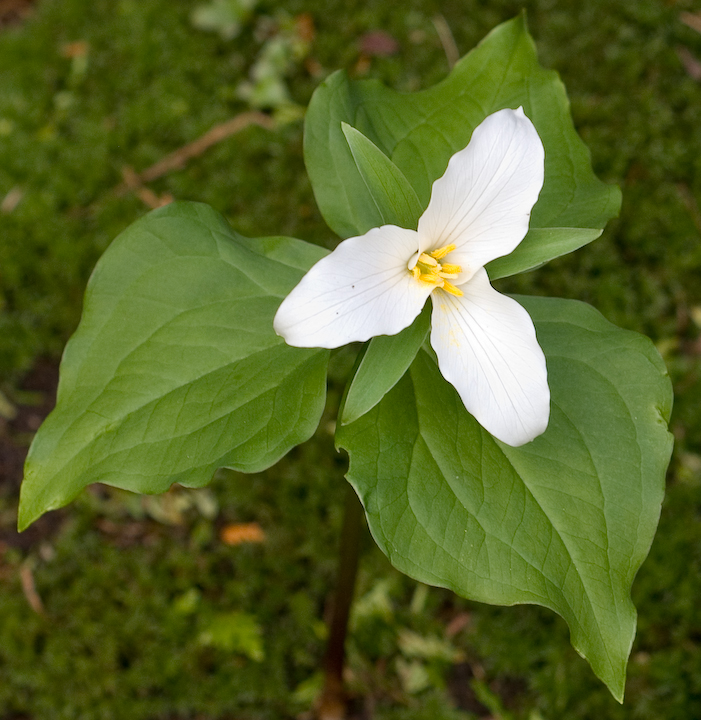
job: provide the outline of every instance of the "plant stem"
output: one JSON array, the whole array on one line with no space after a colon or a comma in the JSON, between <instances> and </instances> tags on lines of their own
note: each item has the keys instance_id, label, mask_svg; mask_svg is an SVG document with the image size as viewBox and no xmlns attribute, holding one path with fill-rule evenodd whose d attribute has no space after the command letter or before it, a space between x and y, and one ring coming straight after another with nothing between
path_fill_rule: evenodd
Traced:
<instances>
[{"instance_id":1,"label":"plant stem","mask_svg":"<svg viewBox=\"0 0 701 720\"><path fill-rule=\"evenodd\" d=\"M323 664L324 674L324 686L317 705L317 720L341 720L346 717L346 697L343 680L343 672L345 656L345 642L351 605L353 598L358 564L362 514L362 507L352 487L348 484L345 502L337 582L329 625L329 636Z\"/></svg>"}]
</instances>

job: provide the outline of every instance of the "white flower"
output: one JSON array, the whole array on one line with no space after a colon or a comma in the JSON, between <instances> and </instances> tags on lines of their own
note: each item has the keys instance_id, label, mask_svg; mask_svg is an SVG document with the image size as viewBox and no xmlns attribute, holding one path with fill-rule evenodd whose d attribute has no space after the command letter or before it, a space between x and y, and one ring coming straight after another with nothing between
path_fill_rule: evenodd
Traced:
<instances>
[{"instance_id":1,"label":"white flower","mask_svg":"<svg viewBox=\"0 0 701 720\"><path fill-rule=\"evenodd\" d=\"M393 335L410 326L431 294L433 307L430 341L436 354L441 374L455 387L468 411L495 437L512 446L522 445L544 432L548 424L550 400L545 359L528 312L514 300L492 289L484 264L512 252L527 233L531 211L542 188L544 176L544 148L535 128L521 109L503 109L487 117L474 131L468 146L451 157L445 174L433 184L430 203L418 222L418 231L387 225L341 242L332 253L314 265L281 305L274 319L274 330L292 346L333 348L379 335Z\"/></svg>"}]
</instances>

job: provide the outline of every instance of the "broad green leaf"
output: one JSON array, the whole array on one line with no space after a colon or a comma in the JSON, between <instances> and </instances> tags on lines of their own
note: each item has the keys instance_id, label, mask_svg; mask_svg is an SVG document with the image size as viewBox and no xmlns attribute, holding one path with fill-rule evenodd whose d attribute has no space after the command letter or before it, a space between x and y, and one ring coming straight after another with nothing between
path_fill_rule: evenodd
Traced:
<instances>
[{"instance_id":1,"label":"broad green leaf","mask_svg":"<svg viewBox=\"0 0 701 720\"><path fill-rule=\"evenodd\" d=\"M496 259L487 264L486 268L492 281L539 267L550 260L568 253L579 248L597 238L601 235L602 230L589 228L540 228L530 230L524 239L511 254Z\"/></svg>"},{"instance_id":2,"label":"broad green leaf","mask_svg":"<svg viewBox=\"0 0 701 720\"><path fill-rule=\"evenodd\" d=\"M361 133L347 124L342 122L342 129L347 141L357 168L377 209L377 213L371 224L358 230L362 233L382 225L391 224L406 228L415 229L422 209L415 192L403 174L386 155Z\"/></svg>"},{"instance_id":3,"label":"broad green leaf","mask_svg":"<svg viewBox=\"0 0 701 720\"><path fill-rule=\"evenodd\" d=\"M374 407L400 379L409 367L427 336L430 327L431 305L427 302L422 311L412 324L396 335L392 336L378 336L371 339L367 345L350 385L340 413L341 423L346 424L354 421Z\"/></svg>"},{"instance_id":4,"label":"broad green leaf","mask_svg":"<svg viewBox=\"0 0 701 720\"><path fill-rule=\"evenodd\" d=\"M233 232L223 217L205 205L178 202L151 213L120 234L100 260L89 282L81 324L66 348L62 362L57 405L38 432L29 452L21 495L19 524L22 529L43 513L66 504L90 483L100 482L143 493L163 492L174 482L193 487L207 484L218 466L254 472L272 464L315 431L324 405L328 351L290 348L272 330L272 320L280 301L326 251L291 238L246 239Z\"/></svg>"},{"instance_id":5,"label":"broad green leaf","mask_svg":"<svg viewBox=\"0 0 701 720\"><path fill-rule=\"evenodd\" d=\"M577 242L589 241L620 208L619 188L603 184L593 175L589 153L574 129L564 88L556 73L544 69L538 64L535 47L520 16L495 28L474 50L458 62L446 79L432 88L413 93L398 93L375 81L352 81L342 72L331 75L315 92L305 118L305 159L317 202L329 226L342 237L361 234L377 224L377 205L356 164L343 131L342 122L356 128L393 162L415 191L422 209L428 205L432 183L443 174L452 155L467 145L475 126L498 109L522 107L537 129L545 148L545 183L531 215L531 231L547 228L583 228L592 230L579 236ZM534 233L530 240L543 248L531 248L539 264L579 245L550 244L551 236ZM517 264L508 274L522 270ZM419 218L413 216L412 229Z\"/></svg>"},{"instance_id":6,"label":"broad green leaf","mask_svg":"<svg viewBox=\"0 0 701 720\"><path fill-rule=\"evenodd\" d=\"M548 431L532 442L516 449L496 441L468 414L454 389L442 378L434 361L421 351L408 372L371 411L352 424L337 428L337 443L350 453L349 479L362 499L373 536L395 567L425 583L447 587L470 599L501 605L533 603L553 609L569 623L572 643L620 701L623 695L626 664L635 632L636 613L629 596L632 582L649 549L658 521L672 439L666 428L671 409L671 385L662 362L652 343L641 335L616 328L591 307L574 301L517 297L532 316L547 359L552 401Z\"/></svg>"}]
</instances>

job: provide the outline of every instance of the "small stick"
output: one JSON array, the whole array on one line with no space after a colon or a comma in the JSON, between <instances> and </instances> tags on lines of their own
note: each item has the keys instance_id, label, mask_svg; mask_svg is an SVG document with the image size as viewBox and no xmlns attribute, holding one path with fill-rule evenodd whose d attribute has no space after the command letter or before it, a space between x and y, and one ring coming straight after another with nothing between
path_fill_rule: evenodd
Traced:
<instances>
[{"instance_id":1,"label":"small stick","mask_svg":"<svg viewBox=\"0 0 701 720\"><path fill-rule=\"evenodd\" d=\"M230 136L253 124L271 130L274 126L274 122L271 117L260 112L246 112L240 114L228 121L214 127L198 139L178 149L141 173L140 177L142 182L150 182L172 171L182 169L189 160L202 154L210 147Z\"/></svg>"},{"instance_id":2,"label":"small stick","mask_svg":"<svg viewBox=\"0 0 701 720\"><path fill-rule=\"evenodd\" d=\"M274 129L274 120L269 116L260 112L253 111L242 113L228 121L215 126L202 136L194 141L176 150L139 174L128 168L123 173L125 182L115 189L116 195L123 195L130 191L138 190L145 183L151 182L170 172L184 168L188 161L202 154L212 146L251 125L257 125L269 130ZM155 198L148 198L153 202Z\"/></svg>"},{"instance_id":3,"label":"small stick","mask_svg":"<svg viewBox=\"0 0 701 720\"><path fill-rule=\"evenodd\" d=\"M677 54L687 73L691 78L697 81L701 81L701 63L685 46L678 46L676 49Z\"/></svg>"},{"instance_id":4,"label":"small stick","mask_svg":"<svg viewBox=\"0 0 701 720\"><path fill-rule=\"evenodd\" d=\"M435 29L438 35L446 56L450 70L452 69L458 61L460 57L459 51L456 44L451 30L444 16L438 13L432 20Z\"/></svg>"},{"instance_id":5,"label":"small stick","mask_svg":"<svg viewBox=\"0 0 701 720\"><path fill-rule=\"evenodd\" d=\"M45 615L44 607L40 597L36 589L32 569L29 563L25 562L20 568L19 574L24 595L32 609L39 615Z\"/></svg>"},{"instance_id":6,"label":"small stick","mask_svg":"<svg viewBox=\"0 0 701 720\"><path fill-rule=\"evenodd\" d=\"M696 14L688 12L682 12L679 17L682 22L692 29L696 30L697 32L701 33L701 14Z\"/></svg>"},{"instance_id":7,"label":"small stick","mask_svg":"<svg viewBox=\"0 0 701 720\"><path fill-rule=\"evenodd\" d=\"M140 177L129 165L122 168L122 175L124 182L123 187L135 193L139 199L151 209L161 207L173 202L174 198L169 193L159 196L149 188L142 185Z\"/></svg>"}]
</instances>

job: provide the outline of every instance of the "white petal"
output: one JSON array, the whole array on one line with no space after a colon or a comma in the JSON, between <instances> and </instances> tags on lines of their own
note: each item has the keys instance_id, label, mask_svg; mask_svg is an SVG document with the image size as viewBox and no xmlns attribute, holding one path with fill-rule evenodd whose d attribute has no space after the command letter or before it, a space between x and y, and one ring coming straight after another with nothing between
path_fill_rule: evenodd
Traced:
<instances>
[{"instance_id":1,"label":"white petal","mask_svg":"<svg viewBox=\"0 0 701 720\"><path fill-rule=\"evenodd\" d=\"M545 431L548 423L550 401L545 357L537 341L532 320L525 309L512 299L499 293L490 286L486 270L480 269L469 282L461 286L464 296L458 297L436 290L432 297L433 302L431 344L436 352L441 373L457 390L466 408L487 431L508 445L518 446L530 441Z\"/></svg>"},{"instance_id":2,"label":"white petal","mask_svg":"<svg viewBox=\"0 0 701 720\"><path fill-rule=\"evenodd\" d=\"M491 260L512 252L527 233L531 210L539 195L544 179L544 147L533 124L524 114L522 108L501 110L487 117L474 131L468 146L451 157L445 174L434 182L430 201L418 224L421 251L435 249L454 243L458 248L445 260L464 269L456 284L467 281L477 269Z\"/></svg>"},{"instance_id":3,"label":"white petal","mask_svg":"<svg viewBox=\"0 0 701 720\"><path fill-rule=\"evenodd\" d=\"M433 286L416 281L408 271L407 262L416 252L418 239L415 231L389 225L373 229L364 235L345 240L330 254L314 265L282 303L274 319L274 330L292 346L335 348L354 341L364 341L376 335L393 335L410 325L420 312Z\"/></svg>"}]
</instances>

